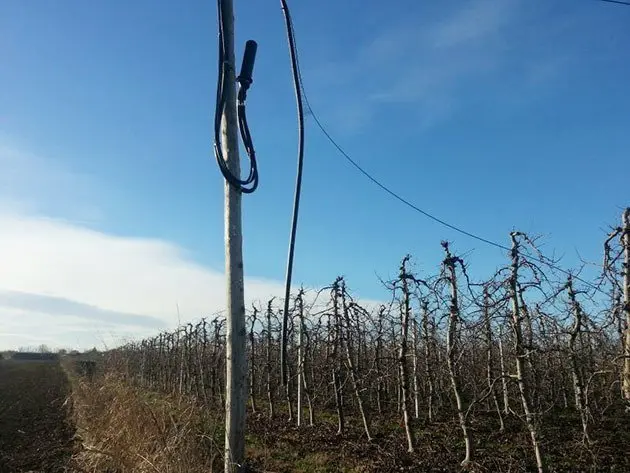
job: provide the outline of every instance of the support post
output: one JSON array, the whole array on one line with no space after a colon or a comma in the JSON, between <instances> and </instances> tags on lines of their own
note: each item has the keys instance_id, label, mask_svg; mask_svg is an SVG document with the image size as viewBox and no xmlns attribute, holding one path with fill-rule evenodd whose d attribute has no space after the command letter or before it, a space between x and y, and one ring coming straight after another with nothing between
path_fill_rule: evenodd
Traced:
<instances>
[{"instance_id":1,"label":"support post","mask_svg":"<svg viewBox=\"0 0 630 473\"><path fill-rule=\"evenodd\" d=\"M224 469L225 473L239 473L244 471L246 396L246 339L242 242L241 191L225 181L225 265L227 288L226 382L225 460ZM225 105L222 115L221 127L223 154L227 167L234 176L240 176L240 162L238 144L238 130L236 108L236 97L233 0L221 0L220 3L224 41L225 77L224 87Z\"/></svg>"}]
</instances>

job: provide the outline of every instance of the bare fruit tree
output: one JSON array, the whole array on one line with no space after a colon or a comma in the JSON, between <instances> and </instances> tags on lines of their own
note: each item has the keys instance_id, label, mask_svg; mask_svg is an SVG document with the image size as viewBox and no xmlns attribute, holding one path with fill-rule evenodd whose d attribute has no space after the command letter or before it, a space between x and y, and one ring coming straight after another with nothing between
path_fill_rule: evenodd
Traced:
<instances>
[{"instance_id":1,"label":"bare fruit tree","mask_svg":"<svg viewBox=\"0 0 630 473\"><path fill-rule=\"evenodd\" d=\"M301 290L292 297L287 327L287 384L281 383L280 336L281 304L274 299L252 305L242 332L246 341L248 410L258 419L272 418L274 427L284 424L305 426L308 408L308 425L317 428L331 421L341 443L354 436L368 442L391 434L418 464L434 429L454 429L448 435L459 435L466 450L462 464L476 465L492 455L493 440L474 433L488 418L496 431L492 437L504 442L520 427L527 437L532 452L522 469L545 471L540 432L560 415L575 425L575 439L592 447L606 425L627 406L630 339L628 328L628 212L624 211L623 225L612 230L605 242L604 275L590 284L574 272L568 280L553 270L558 264L542 255L534 241L524 233L512 232L509 262L488 277L470 282L468 265L444 242L441 266L418 279L410 269L410 256L403 257L394 280L383 283L387 296L376 303L367 303L352 295L348 281L340 277L321 290ZM188 400L217 413L226 402L227 321L223 314L216 314L111 350L104 355L104 369L127 383ZM370 448L382 448L378 440ZM544 446L554 440L546 437Z\"/></svg>"}]
</instances>

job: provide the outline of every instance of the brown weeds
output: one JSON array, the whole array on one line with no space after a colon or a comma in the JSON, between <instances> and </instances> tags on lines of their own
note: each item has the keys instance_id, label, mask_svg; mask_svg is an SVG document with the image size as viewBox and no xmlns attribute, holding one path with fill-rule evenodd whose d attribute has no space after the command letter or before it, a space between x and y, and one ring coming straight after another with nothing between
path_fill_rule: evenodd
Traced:
<instances>
[{"instance_id":1,"label":"brown weeds","mask_svg":"<svg viewBox=\"0 0 630 473\"><path fill-rule=\"evenodd\" d=\"M78 436L83 448L74 458L75 465L83 471L95 473L124 473L128 472L149 473L187 473L219 471L222 462L221 447L223 432L222 423L215 418L214 414L203 409L192 400L170 397L138 389L123 382L114 376L107 375L91 382L74 378L73 386L74 413Z\"/></svg>"}]
</instances>

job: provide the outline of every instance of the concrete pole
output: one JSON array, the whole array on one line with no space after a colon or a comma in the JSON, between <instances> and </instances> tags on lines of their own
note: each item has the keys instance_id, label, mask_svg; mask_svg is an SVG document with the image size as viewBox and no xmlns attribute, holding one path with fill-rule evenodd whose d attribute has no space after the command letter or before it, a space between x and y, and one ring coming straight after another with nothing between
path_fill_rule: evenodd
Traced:
<instances>
[{"instance_id":1,"label":"concrete pole","mask_svg":"<svg viewBox=\"0 0 630 473\"><path fill-rule=\"evenodd\" d=\"M242 240L241 191L225 181L225 265L227 288L226 380L225 473L241 473L244 469L246 401L246 340ZM221 0L220 6L223 20L224 49L225 57L225 80L224 84L225 106L223 111L221 127L223 155L229 170L234 176L240 176L240 166L236 104L235 60L234 47L234 17L232 0Z\"/></svg>"}]
</instances>

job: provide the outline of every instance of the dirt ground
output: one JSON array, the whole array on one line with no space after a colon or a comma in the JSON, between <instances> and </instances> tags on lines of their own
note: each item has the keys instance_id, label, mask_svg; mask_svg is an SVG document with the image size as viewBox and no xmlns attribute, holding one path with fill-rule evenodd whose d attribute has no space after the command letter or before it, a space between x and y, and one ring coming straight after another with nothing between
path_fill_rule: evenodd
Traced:
<instances>
[{"instance_id":1,"label":"dirt ground","mask_svg":"<svg viewBox=\"0 0 630 473\"><path fill-rule=\"evenodd\" d=\"M215 424L212 436L200 420L203 416L191 405L110 382L78 383L84 387L80 405L83 409L82 421L98 434L102 449L110 452L107 463L101 458L89 468L76 468L82 449L70 419L78 417L71 412L70 383L59 364L2 362L0 366L0 473L66 473L81 471L122 473L148 470L131 462L139 459L164 457L165 448L156 449L156 445L173 445L169 467L150 470L189 473L193 471L213 471L203 466L220 462L222 432L220 422ZM247 441L247 471L271 473L333 473L458 472L464 451L457 423L452 419L427 425L419 421L415 427L417 450L412 455L406 451L402 428L395 419L373 424L374 442L367 442L358 420L350 415L345 435L337 436L334 416L329 412L318 413L315 427L295 428L280 411L278 418L271 421L262 413L249 415ZM611 411L592 430L593 443L588 449L581 443L578 415L548 412L543 420L542 445L548 473L611 472L630 472L630 433L627 414ZM508 418L505 432L498 434L495 415L479 413L470 423L478 458L467 469L467 473L527 473L535 470L527 433L517 418ZM110 468L115 451L120 453L120 466ZM214 460L205 457L215 450L219 452ZM176 468L183 461L188 461L189 467ZM130 440L134 431L137 435L135 443Z\"/></svg>"},{"instance_id":2,"label":"dirt ground","mask_svg":"<svg viewBox=\"0 0 630 473\"><path fill-rule=\"evenodd\" d=\"M476 460L464 469L459 466L465 452L458 424L454 420L439 422L428 425L418 422L415 429L416 450L412 455L406 451L402 427L394 420L388 423L373 423L375 438L372 443L367 442L359 419L350 419L344 436L336 436L336 423L319 421L317 427L298 429L282 420L271 421L250 416L247 447L248 462L256 472L292 473L298 472L321 473L342 472L346 473L443 472L492 473L527 473L536 471L531 447L526 429L518 419L507 418L505 432L498 433L495 415L481 413L470 423L476 450ZM567 415L548 413L542 433L541 443L548 473L630 472L630 431L623 411L611 415L592 429L593 444L587 448L582 442L577 414Z\"/></svg>"},{"instance_id":3,"label":"dirt ground","mask_svg":"<svg viewBox=\"0 0 630 473\"><path fill-rule=\"evenodd\" d=\"M70 402L66 403L70 388L68 380L60 365L54 362L25 362L3 361L0 364L0 473L36 472L41 473L62 473L68 471L67 466L74 451L73 435L75 431L70 421L69 410Z\"/></svg>"}]
</instances>

